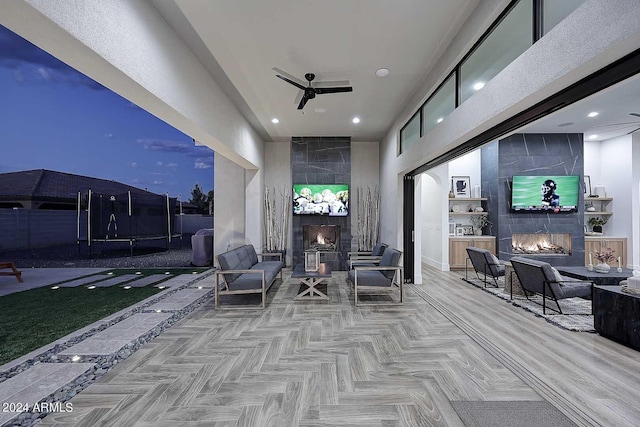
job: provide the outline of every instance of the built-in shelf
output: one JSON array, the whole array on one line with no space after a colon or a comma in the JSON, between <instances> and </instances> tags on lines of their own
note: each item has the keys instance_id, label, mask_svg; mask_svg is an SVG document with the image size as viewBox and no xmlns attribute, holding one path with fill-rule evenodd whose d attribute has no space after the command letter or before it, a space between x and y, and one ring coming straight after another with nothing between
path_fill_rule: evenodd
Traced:
<instances>
[{"instance_id":1,"label":"built-in shelf","mask_svg":"<svg viewBox=\"0 0 640 427\"><path fill-rule=\"evenodd\" d=\"M613 215L613 212L596 212L598 211L590 212L586 211L585 210L584 215L593 216L608 216Z\"/></svg>"},{"instance_id":2,"label":"built-in shelf","mask_svg":"<svg viewBox=\"0 0 640 427\"><path fill-rule=\"evenodd\" d=\"M584 200L586 202L609 202L613 200L613 198L609 197L585 197Z\"/></svg>"},{"instance_id":3,"label":"built-in shelf","mask_svg":"<svg viewBox=\"0 0 640 427\"><path fill-rule=\"evenodd\" d=\"M451 202L454 201L487 201L487 198L464 198L460 197L462 198L451 198L447 199Z\"/></svg>"},{"instance_id":4,"label":"built-in shelf","mask_svg":"<svg viewBox=\"0 0 640 427\"><path fill-rule=\"evenodd\" d=\"M453 216L454 215L459 215L463 216L466 215L470 216L479 215L488 215L488 213L486 212L449 212L449 215Z\"/></svg>"}]
</instances>

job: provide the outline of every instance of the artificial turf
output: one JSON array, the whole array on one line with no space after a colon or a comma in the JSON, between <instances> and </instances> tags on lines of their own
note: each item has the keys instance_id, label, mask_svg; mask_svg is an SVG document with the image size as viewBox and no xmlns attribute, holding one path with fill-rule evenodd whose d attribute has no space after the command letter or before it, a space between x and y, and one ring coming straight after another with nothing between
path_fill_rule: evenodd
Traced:
<instances>
[{"instance_id":1,"label":"artificial turf","mask_svg":"<svg viewBox=\"0 0 640 427\"><path fill-rule=\"evenodd\" d=\"M145 287L125 289L121 286L99 287L89 290L85 286L53 289L49 286L6 295L0 298L0 365L1 365L41 347L105 317L128 307L161 291L159 288L150 285Z\"/></svg>"}]
</instances>

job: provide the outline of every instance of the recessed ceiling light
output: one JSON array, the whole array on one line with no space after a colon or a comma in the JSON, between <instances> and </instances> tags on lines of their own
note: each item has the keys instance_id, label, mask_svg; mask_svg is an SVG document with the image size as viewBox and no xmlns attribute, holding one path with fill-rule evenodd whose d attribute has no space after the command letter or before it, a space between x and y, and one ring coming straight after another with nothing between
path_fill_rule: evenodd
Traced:
<instances>
[{"instance_id":1,"label":"recessed ceiling light","mask_svg":"<svg viewBox=\"0 0 640 427\"><path fill-rule=\"evenodd\" d=\"M272 118L271 121L272 123L277 124L279 123L279 119L276 118Z\"/></svg>"},{"instance_id":2,"label":"recessed ceiling light","mask_svg":"<svg viewBox=\"0 0 640 427\"><path fill-rule=\"evenodd\" d=\"M360 123L360 119L358 117L354 117L352 120L353 123L356 124Z\"/></svg>"},{"instance_id":3,"label":"recessed ceiling light","mask_svg":"<svg viewBox=\"0 0 640 427\"><path fill-rule=\"evenodd\" d=\"M314 108L314 111L317 113L323 113L327 111L326 108L320 107L316 107L318 108Z\"/></svg>"},{"instance_id":4,"label":"recessed ceiling light","mask_svg":"<svg viewBox=\"0 0 640 427\"><path fill-rule=\"evenodd\" d=\"M483 82L478 82L473 85L473 89L477 91L481 89L485 86L485 83Z\"/></svg>"},{"instance_id":5,"label":"recessed ceiling light","mask_svg":"<svg viewBox=\"0 0 640 427\"><path fill-rule=\"evenodd\" d=\"M597 112L589 112L587 116L591 118L594 117L598 116L600 114Z\"/></svg>"},{"instance_id":6,"label":"recessed ceiling light","mask_svg":"<svg viewBox=\"0 0 640 427\"><path fill-rule=\"evenodd\" d=\"M594 139L598 138L598 135L597 134L593 134L589 136L588 139Z\"/></svg>"},{"instance_id":7,"label":"recessed ceiling light","mask_svg":"<svg viewBox=\"0 0 640 427\"><path fill-rule=\"evenodd\" d=\"M437 123L441 123L443 120L443 118L441 117L437 119Z\"/></svg>"},{"instance_id":8,"label":"recessed ceiling light","mask_svg":"<svg viewBox=\"0 0 640 427\"><path fill-rule=\"evenodd\" d=\"M385 68L381 68L376 71L376 75L379 77L383 77L387 76L390 72L389 69Z\"/></svg>"}]
</instances>

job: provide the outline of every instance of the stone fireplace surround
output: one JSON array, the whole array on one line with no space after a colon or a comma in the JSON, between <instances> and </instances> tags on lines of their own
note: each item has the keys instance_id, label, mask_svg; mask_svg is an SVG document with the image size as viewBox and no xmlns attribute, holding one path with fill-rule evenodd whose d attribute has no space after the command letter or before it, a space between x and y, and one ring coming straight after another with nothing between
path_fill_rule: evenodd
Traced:
<instances>
[{"instance_id":1,"label":"stone fireplace surround","mask_svg":"<svg viewBox=\"0 0 640 427\"><path fill-rule=\"evenodd\" d=\"M293 137L291 143L291 158L292 184L349 184L351 192L351 141L349 137ZM330 263L332 270L346 270L347 252L351 250L351 213L347 216L309 215L293 215L291 228L292 236L292 256L293 266L304 262L304 226L334 225L339 227L339 242L335 251L324 251L321 257L321 262Z\"/></svg>"},{"instance_id":2,"label":"stone fireplace surround","mask_svg":"<svg viewBox=\"0 0 640 427\"><path fill-rule=\"evenodd\" d=\"M512 177L516 175L584 175L583 134L514 134L504 139L488 144L482 148L481 165L481 185L482 197L486 197L489 216L491 222L490 233L496 237L499 259L508 260L514 255L512 237L514 233L549 234L558 233L571 235L570 254L560 256L553 254L535 255L537 260L548 262L556 266L584 266L584 202L582 192L580 194L577 213L512 212L510 208L511 184Z\"/></svg>"}]
</instances>

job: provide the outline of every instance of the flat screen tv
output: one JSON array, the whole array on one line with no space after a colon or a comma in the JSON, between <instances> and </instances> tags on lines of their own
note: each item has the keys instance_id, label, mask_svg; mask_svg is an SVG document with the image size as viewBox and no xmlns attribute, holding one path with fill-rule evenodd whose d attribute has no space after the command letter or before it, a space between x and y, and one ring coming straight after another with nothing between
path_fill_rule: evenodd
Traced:
<instances>
[{"instance_id":1,"label":"flat screen tv","mask_svg":"<svg viewBox=\"0 0 640 427\"><path fill-rule=\"evenodd\" d=\"M294 215L317 215L340 216L347 216L349 208L349 185L345 184L293 184L293 211Z\"/></svg>"},{"instance_id":2,"label":"flat screen tv","mask_svg":"<svg viewBox=\"0 0 640 427\"><path fill-rule=\"evenodd\" d=\"M572 212L577 211L579 201L580 183L580 176L544 176L514 176L512 183L512 210L522 212L545 212L549 213Z\"/></svg>"}]
</instances>

